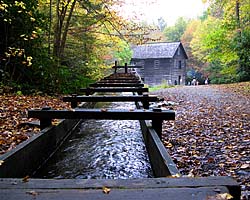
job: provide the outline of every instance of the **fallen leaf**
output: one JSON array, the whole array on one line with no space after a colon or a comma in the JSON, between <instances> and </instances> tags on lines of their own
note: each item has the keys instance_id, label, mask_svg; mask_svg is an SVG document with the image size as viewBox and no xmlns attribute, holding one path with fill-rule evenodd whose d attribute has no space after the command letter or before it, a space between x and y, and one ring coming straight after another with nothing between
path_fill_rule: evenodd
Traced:
<instances>
[{"instance_id":1,"label":"fallen leaf","mask_svg":"<svg viewBox=\"0 0 250 200\"><path fill-rule=\"evenodd\" d=\"M70 103L62 102L60 96L56 97L50 97L52 96L34 94L29 96L4 93L5 94L0 94L0 100L1 98L0 107L0 124L1 122L0 131L0 154L3 154L13 149L19 144L24 141L36 134L40 131L40 128L33 126L28 125L24 126L20 126L21 124L29 122L36 121L33 118L27 119L27 110L32 109L39 108L39 111L43 107L52 107L58 110L61 109L70 109Z\"/></svg>"},{"instance_id":2,"label":"fallen leaf","mask_svg":"<svg viewBox=\"0 0 250 200\"><path fill-rule=\"evenodd\" d=\"M110 193L111 189L104 186L102 189L103 189L103 193L108 194Z\"/></svg>"},{"instance_id":3,"label":"fallen leaf","mask_svg":"<svg viewBox=\"0 0 250 200\"><path fill-rule=\"evenodd\" d=\"M165 141L164 142L165 147L170 148L174 147L173 146L172 143Z\"/></svg>"},{"instance_id":4,"label":"fallen leaf","mask_svg":"<svg viewBox=\"0 0 250 200\"><path fill-rule=\"evenodd\" d=\"M233 198L233 196L231 194L227 193L221 193L223 194L218 194L214 196L209 196L208 195L207 200L229 200Z\"/></svg>"},{"instance_id":5,"label":"fallen leaf","mask_svg":"<svg viewBox=\"0 0 250 200\"><path fill-rule=\"evenodd\" d=\"M221 85L211 85L207 87L200 86L196 87L186 87L170 88L150 93L163 96L166 101L177 102L174 107L176 114L174 121L164 120L162 127L162 142L167 149L171 157L176 164L178 169L183 176L231 176L239 182L242 188L241 198L244 199L242 195L250 192L249 185L250 181L250 177L248 172L250 168L248 161L250 138L249 132L250 128L250 92L244 92L244 88L250 88L250 82ZM193 169L192 173L189 172Z\"/></svg>"},{"instance_id":6,"label":"fallen leaf","mask_svg":"<svg viewBox=\"0 0 250 200\"><path fill-rule=\"evenodd\" d=\"M28 182L30 177L29 176L25 176L22 180L24 182Z\"/></svg>"},{"instance_id":7,"label":"fallen leaf","mask_svg":"<svg viewBox=\"0 0 250 200\"><path fill-rule=\"evenodd\" d=\"M250 168L250 164L244 164L239 168L244 169Z\"/></svg>"},{"instance_id":8,"label":"fallen leaf","mask_svg":"<svg viewBox=\"0 0 250 200\"><path fill-rule=\"evenodd\" d=\"M213 157L209 157L208 159L208 163L213 163L215 161Z\"/></svg>"}]
</instances>

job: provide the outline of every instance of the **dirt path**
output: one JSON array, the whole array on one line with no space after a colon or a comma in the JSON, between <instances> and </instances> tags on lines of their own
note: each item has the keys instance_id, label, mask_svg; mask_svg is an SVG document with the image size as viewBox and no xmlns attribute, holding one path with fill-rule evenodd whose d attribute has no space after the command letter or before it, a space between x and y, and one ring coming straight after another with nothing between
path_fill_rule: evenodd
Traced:
<instances>
[{"instance_id":1,"label":"dirt path","mask_svg":"<svg viewBox=\"0 0 250 200\"><path fill-rule=\"evenodd\" d=\"M250 92L245 90L250 88L250 83L247 83L247 87L241 87L241 85L211 86L191 86L179 87L161 90L153 93L158 95L163 96L166 101L173 101L177 105L166 106L176 110L176 118L175 122L165 122L164 127L163 140L165 145L181 173L188 176L231 176L236 178L242 185L242 199L246 199L250 198Z\"/></svg>"}]
</instances>

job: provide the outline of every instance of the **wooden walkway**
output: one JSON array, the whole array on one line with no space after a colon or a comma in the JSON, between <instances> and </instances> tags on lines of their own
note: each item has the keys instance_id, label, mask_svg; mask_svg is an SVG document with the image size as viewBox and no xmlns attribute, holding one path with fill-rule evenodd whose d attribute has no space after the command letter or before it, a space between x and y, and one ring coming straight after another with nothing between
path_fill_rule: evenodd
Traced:
<instances>
[{"instance_id":1,"label":"wooden walkway","mask_svg":"<svg viewBox=\"0 0 250 200\"><path fill-rule=\"evenodd\" d=\"M239 199L240 192L240 188L235 181L228 177L209 177L205 178L154 178L142 179L120 180L105 180L83 179L78 180L76 179L63 179L59 180L47 179L42 180L40 179L30 179L25 182L21 179L0 179L0 200L16 200L31 199L42 200L46 199L61 200L107 200L192 200L217 200L216 196L230 194L236 198L233 199Z\"/></svg>"}]
</instances>

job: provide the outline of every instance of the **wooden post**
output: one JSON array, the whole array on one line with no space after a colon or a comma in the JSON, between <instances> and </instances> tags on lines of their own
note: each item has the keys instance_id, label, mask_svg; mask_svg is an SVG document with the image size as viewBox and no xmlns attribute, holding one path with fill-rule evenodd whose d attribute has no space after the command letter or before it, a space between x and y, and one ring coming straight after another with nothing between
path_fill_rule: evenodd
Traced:
<instances>
[{"instance_id":1,"label":"wooden post","mask_svg":"<svg viewBox=\"0 0 250 200\"><path fill-rule=\"evenodd\" d=\"M139 94L137 95L142 95L144 93L140 91L136 92Z\"/></svg>"},{"instance_id":2,"label":"wooden post","mask_svg":"<svg viewBox=\"0 0 250 200\"><path fill-rule=\"evenodd\" d=\"M89 96L91 93L91 89L89 88L87 88L85 94L87 96Z\"/></svg>"},{"instance_id":3,"label":"wooden post","mask_svg":"<svg viewBox=\"0 0 250 200\"><path fill-rule=\"evenodd\" d=\"M78 105L77 98L76 100L77 94L73 94L71 95L75 100L76 101L71 101L71 108L76 108Z\"/></svg>"},{"instance_id":4,"label":"wooden post","mask_svg":"<svg viewBox=\"0 0 250 200\"><path fill-rule=\"evenodd\" d=\"M161 141L162 137L162 126L163 120L159 119L161 120L157 119L153 119L152 122L152 127L156 132L160 139ZM162 111L161 108L154 108L153 111L156 112L160 112Z\"/></svg>"},{"instance_id":5,"label":"wooden post","mask_svg":"<svg viewBox=\"0 0 250 200\"><path fill-rule=\"evenodd\" d=\"M142 103L143 103L143 108L145 109L149 109L149 101L145 99ZM143 97L148 97L148 96L147 92L146 94L143 94Z\"/></svg>"},{"instance_id":6,"label":"wooden post","mask_svg":"<svg viewBox=\"0 0 250 200\"><path fill-rule=\"evenodd\" d=\"M126 62L125 65L125 73L128 73L128 67Z\"/></svg>"},{"instance_id":7,"label":"wooden post","mask_svg":"<svg viewBox=\"0 0 250 200\"><path fill-rule=\"evenodd\" d=\"M42 118L44 119L40 119L40 128L41 130L47 127L52 125L52 119L48 118L50 119L46 119ZM40 110L51 110L51 107L44 107Z\"/></svg>"},{"instance_id":8,"label":"wooden post","mask_svg":"<svg viewBox=\"0 0 250 200\"><path fill-rule=\"evenodd\" d=\"M113 73L117 73L117 66L118 62L116 60L115 63L115 72Z\"/></svg>"}]
</instances>

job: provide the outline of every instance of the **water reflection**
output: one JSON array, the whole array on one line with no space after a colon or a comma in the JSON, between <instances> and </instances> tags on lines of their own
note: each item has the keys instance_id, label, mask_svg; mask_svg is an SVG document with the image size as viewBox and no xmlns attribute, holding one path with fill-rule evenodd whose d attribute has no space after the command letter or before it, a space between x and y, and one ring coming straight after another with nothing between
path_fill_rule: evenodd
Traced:
<instances>
[{"instance_id":1,"label":"water reflection","mask_svg":"<svg viewBox=\"0 0 250 200\"><path fill-rule=\"evenodd\" d=\"M42 177L45 178L80 178L109 179L147 178L152 177L152 173L142 136L139 123L138 121L128 120L86 120L81 125L80 130L71 137L67 143L56 155L50 163L46 170L43 170ZM129 103L113 103L108 106L116 109L129 108L133 108L135 104Z\"/></svg>"}]
</instances>

